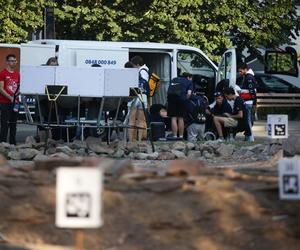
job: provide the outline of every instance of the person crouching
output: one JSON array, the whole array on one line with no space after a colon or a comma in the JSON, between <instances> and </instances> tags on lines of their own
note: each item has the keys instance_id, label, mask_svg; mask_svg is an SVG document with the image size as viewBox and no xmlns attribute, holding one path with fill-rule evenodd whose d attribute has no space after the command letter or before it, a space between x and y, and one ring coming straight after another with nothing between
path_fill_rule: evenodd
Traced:
<instances>
[{"instance_id":1,"label":"person crouching","mask_svg":"<svg viewBox=\"0 0 300 250\"><path fill-rule=\"evenodd\" d=\"M195 91L192 96L188 99L186 103L187 115L187 135L188 141L194 142L195 141L200 140L204 140L204 136L206 119L206 110L208 106L208 103L206 99L202 96L197 94L197 91Z\"/></svg>"}]
</instances>

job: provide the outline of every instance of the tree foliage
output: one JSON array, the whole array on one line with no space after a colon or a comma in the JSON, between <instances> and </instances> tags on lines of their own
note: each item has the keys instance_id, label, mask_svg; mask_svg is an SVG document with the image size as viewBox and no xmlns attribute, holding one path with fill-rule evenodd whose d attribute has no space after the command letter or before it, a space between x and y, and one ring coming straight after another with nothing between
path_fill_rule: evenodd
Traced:
<instances>
[{"instance_id":1,"label":"tree foliage","mask_svg":"<svg viewBox=\"0 0 300 250\"><path fill-rule=\"evenodd\" d=\"M43 21L43 12L45 4L43 0L32 0L28 1L24 0L0 0L1 4L0 21L0 43L18 43L27 40L29 33L42 27L44 22Z\"/></svg>"},{"instance_id":2,"label":"tree foliage","mask_svg":"<svg viewBox=\"0 0 300 250\"><path fill-rule=\"evenodd\" d=\"M288 42L294 31L298 29L299 21L296 14L294 1L288 0L221 0L217 1L209 0L146 0L142 1L130 0L86 0L65 0L57 3L57 37L64 39L79 39L125 41L146 41L179 43L199 47L211 56L217 56L223 53L225 49L234 45L240 48L247 47L251 49L260 46L271 47Z\"/></svg>"},{"instance_id":3,"label":"tree foliage","mask_svg":"<svg viewBox=\"0 0 300 250\"><path fill-rule=\"evenodd\" d=\"M223 53L225 49L234 45L241 49L245 47L252 48L260 46L270 47L289 42L290 38L300 27L295 8L295 1L291 0L161 0L66 0L55 1L46 1L55 4L56 32L56 39L65 39L124 41L145 41L179 43L198 47L208 54L215 58ZM42 26L44 0L24 1L3 0L0 18L0 36L1 42L17 42L25 40L29 32Z\"/></svg>"}]
</instances>

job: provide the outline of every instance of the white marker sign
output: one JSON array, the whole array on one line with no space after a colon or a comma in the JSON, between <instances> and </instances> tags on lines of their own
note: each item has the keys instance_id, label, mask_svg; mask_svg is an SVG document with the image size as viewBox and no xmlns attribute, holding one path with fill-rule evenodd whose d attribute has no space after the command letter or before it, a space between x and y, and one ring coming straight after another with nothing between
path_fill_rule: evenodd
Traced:
<instances>
[{"instance_id":1,"label":"white marker sign","mask_svg":"<svg viewBox=\"0 0 300 250\"><path fill-rule=\"evenodd\" d=\"M268 138L269 137L272 139L279 139L288 138L288 116L286 115L268 115L267 118Z\"/></svg>"},{"instance_id":2,"label":"white marker sign","mask_svg":"<svg viewBox=\"0 0 300 250\"><path fill-rule=\"evenodd\" d=\"M96 228L102 226L102 220L101 216L102 204L101 196L102 192L102 183L103 177L101 169L97 168L82 167L78 168L62 167L57 170L56 195L56 226L63 228Z\"/></svg>"},{"instance_id":3,"label":"white marker sign","mask_svg":"<svg viewBox=\"0 0 300 250\"><path fill-rule=\"evenodd\" d=\"M299 200L300 198L300 191L299 187L300 181L300 159L299 157L295 157L290 159L286 158L283 159L279 161L279 181L280 199L290 199Z\"/></svg>"}]
</instances>

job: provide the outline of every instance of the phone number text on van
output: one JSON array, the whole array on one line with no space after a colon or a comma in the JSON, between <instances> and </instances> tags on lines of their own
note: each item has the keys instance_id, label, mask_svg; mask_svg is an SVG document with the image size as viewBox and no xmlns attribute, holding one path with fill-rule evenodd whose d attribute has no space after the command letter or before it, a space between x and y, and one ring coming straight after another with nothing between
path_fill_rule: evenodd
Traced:
<instances>
[{"instance_id":1,"label":"phone number text on van","mask_svg":"<svg viewBox=\"0 0 300 250\"><path fill-rule=\"evenodd\" d=\"M89 64L93 65L91 64L107 65L116 65L117 61L115 60L100 60L86 59L85 62L85 64Z\"/></svg>"}]
</instances>

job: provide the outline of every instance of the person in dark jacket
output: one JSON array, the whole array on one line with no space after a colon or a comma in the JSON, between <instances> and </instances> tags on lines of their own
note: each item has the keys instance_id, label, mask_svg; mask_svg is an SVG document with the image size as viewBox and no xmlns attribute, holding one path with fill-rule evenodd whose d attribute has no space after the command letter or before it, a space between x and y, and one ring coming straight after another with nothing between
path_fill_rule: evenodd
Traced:
<instances>
[{"instance_id":1,"label":"person in dark jacket","mask_svg":"<svg viewBox=\"0 0 300 250\"><path fill-rule=\"evenodd\" d=\"M242 79L241 87L240 96L244 101L247 114L247 120L251 133L250 135L245 137L245 140L254 142L254 137L252 133L253 115L253 109L256 104L256 81L254 77L254 72L250 69L246 63L242 63L238 65L239 74L241 75Z\"/></svg>"}]
</instances>

